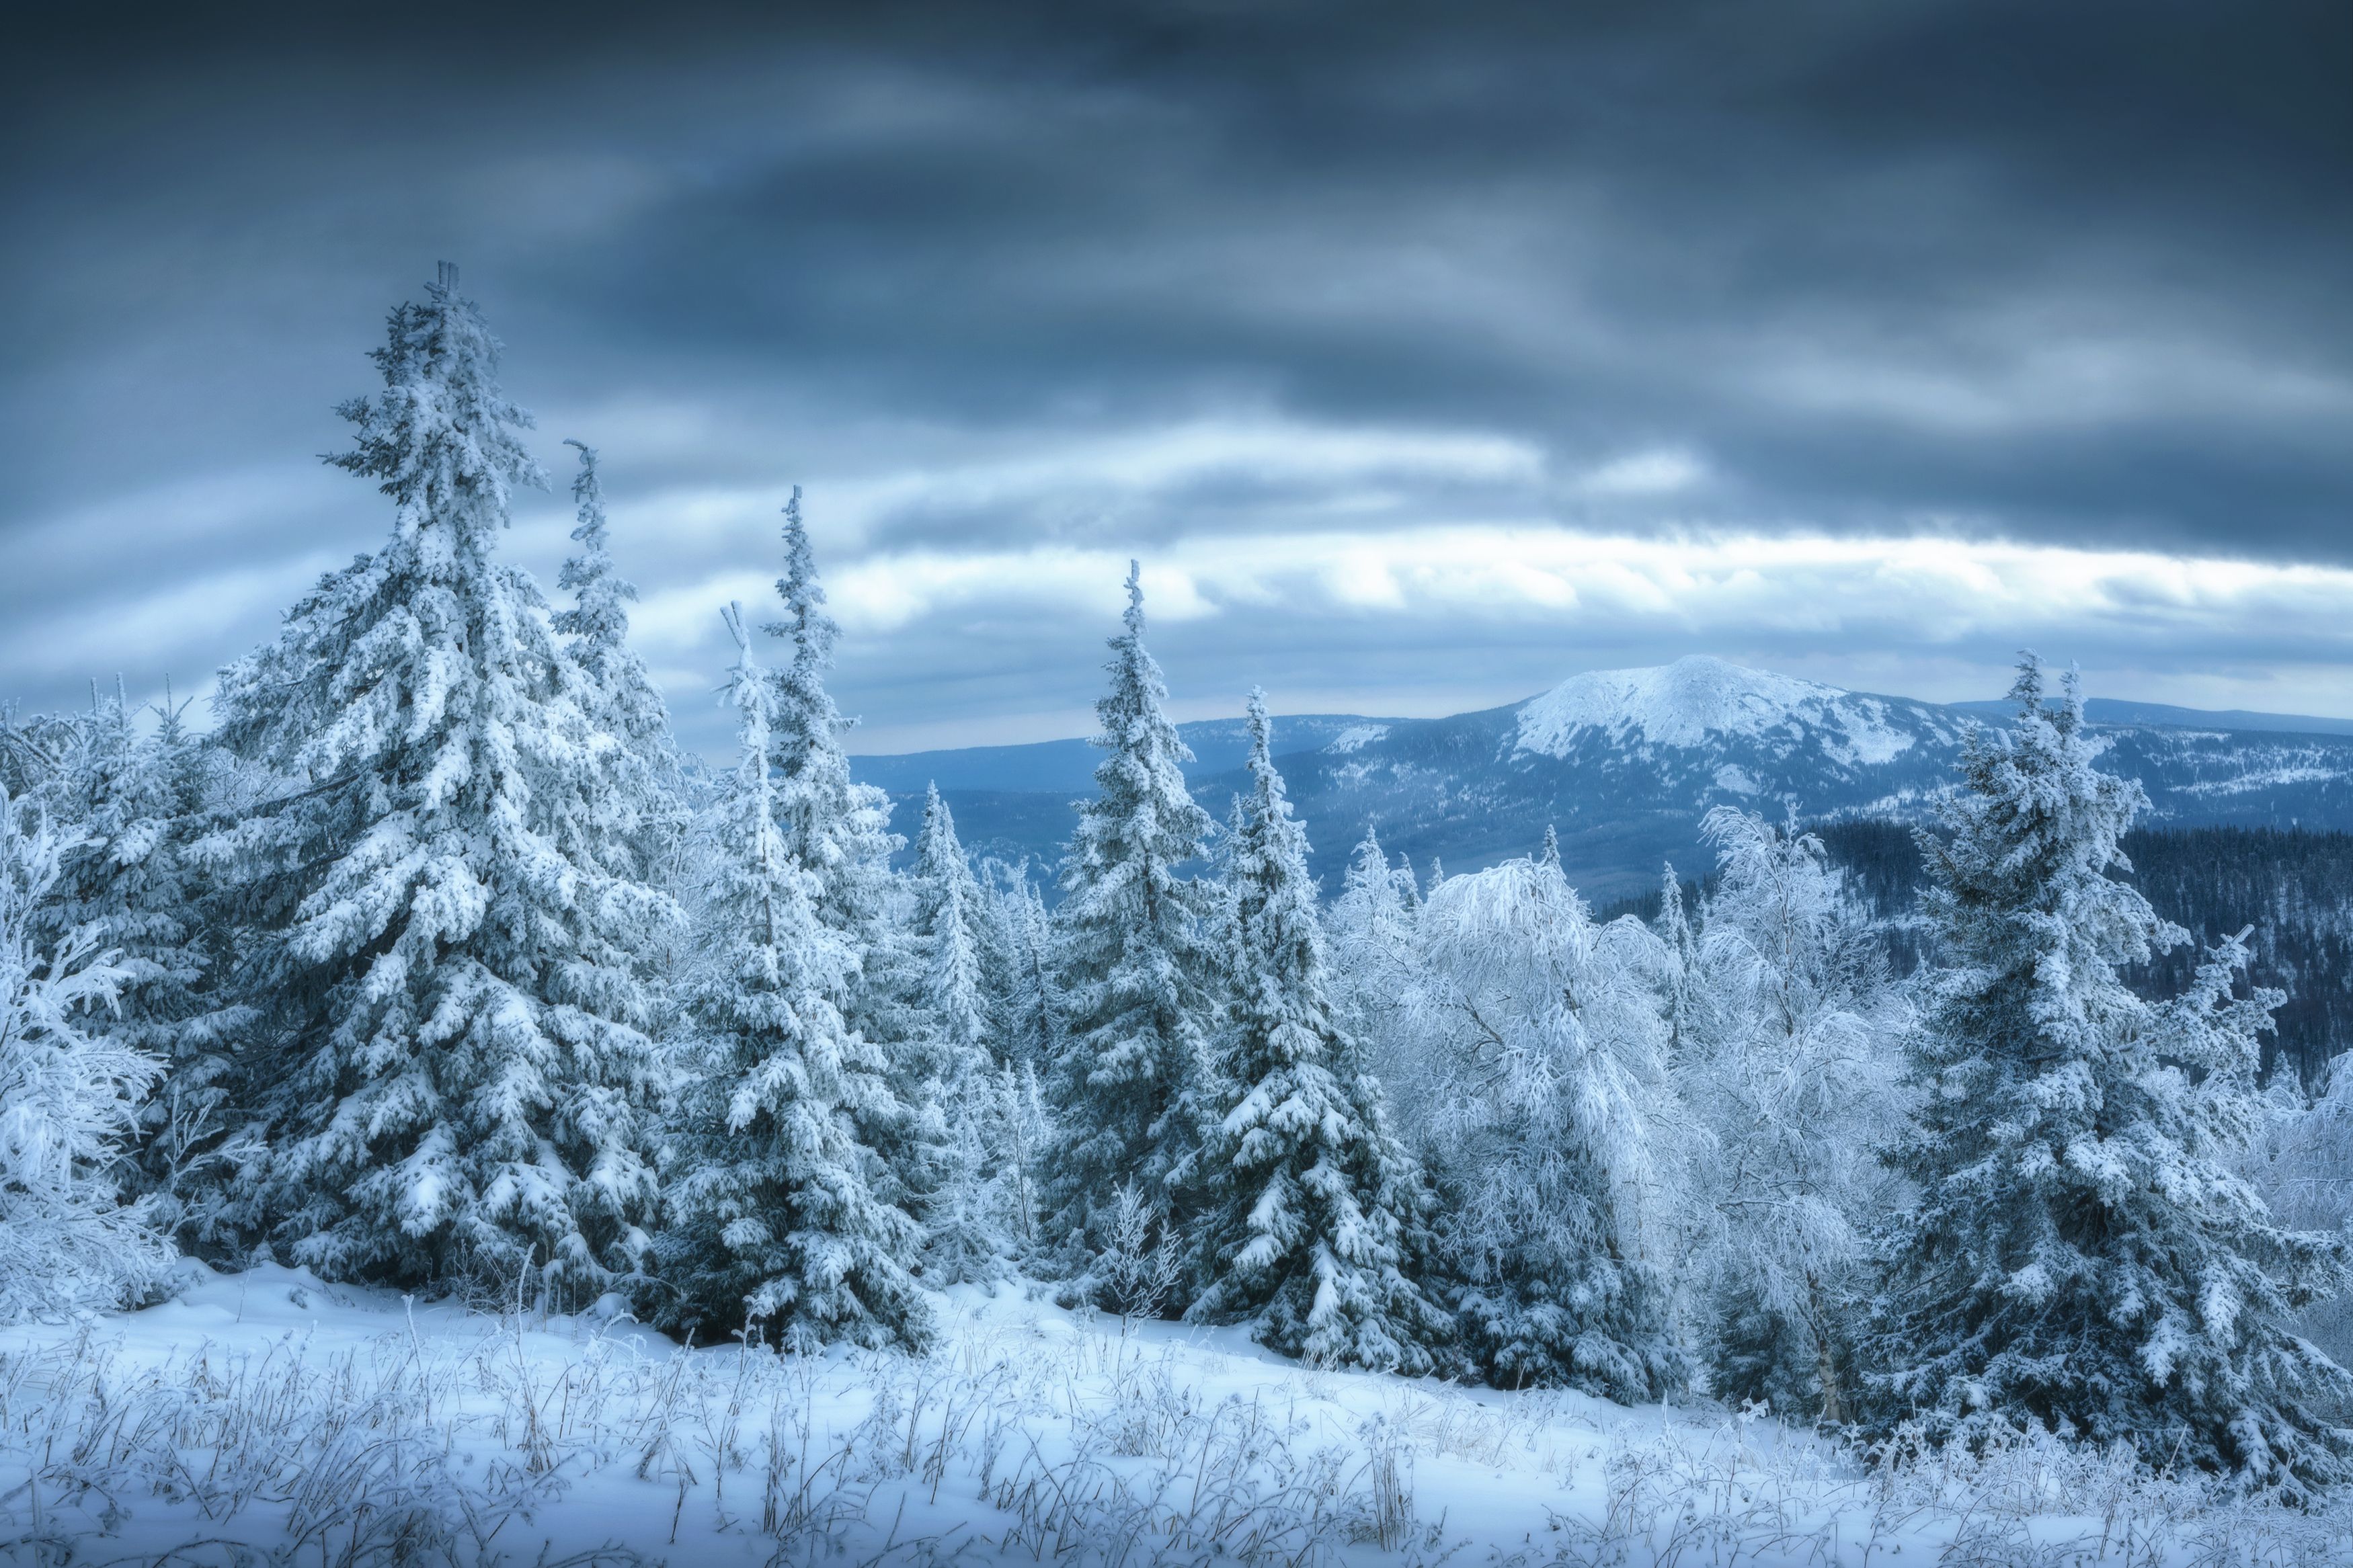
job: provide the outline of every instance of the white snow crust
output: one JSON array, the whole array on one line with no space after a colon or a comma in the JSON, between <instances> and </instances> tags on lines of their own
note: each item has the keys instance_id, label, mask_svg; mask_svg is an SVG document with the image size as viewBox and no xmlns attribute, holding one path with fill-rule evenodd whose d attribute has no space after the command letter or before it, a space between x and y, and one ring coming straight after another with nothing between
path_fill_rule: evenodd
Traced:
<instances>
[{"instance_id":1,"label":"white snow crust","mask_svg":"<svg viewBox=\"0 0 2353 1568\"><path fill-rule=\"evenodd\" d=\"M0 1332L0 1561L219 1566L271 1563L595 1568L645 1564L947 1563L1365 1565L1760 1563L2094 1562L2100 1539L2130 1529L2138 1563L2343 1562L2353 1521L2342 1509L2300 1513L2156 1480L2054 1438L1884 1475L1755 1408L1624 1406L1567 1391L1507 1392L1304 1366L1270 1354L1242 1333L1062 1311L1038 1287L954 1288L937 1299L944 1341L931 1356L844 1352L784 1356L725 1345L686 1351L616 1314L485 1313L344 1285L272 1265L225 1276L186 1262L177 1299L146 1310Z\"/></svg>"},{"instance_id":2,"label":"white snow crust","mask_svg":"<svg viewBox=\"0 0 2353 1568\"><path fill-rule=\"evenodd\" d=\"M1662 667L1586 672L1526 702L1519 712L1516 749L1523 752L1565 757L1581 732L1595 729L1621 742L1694 749L1725 736L1751 740L1808 729L1824 731L1832 754L1847 763L1882 764L1913 745L1913 738L1891 723L1886 703L1812 680L1746 668L1712 656L1690 656Z\"/></svg>"}]
</instances>

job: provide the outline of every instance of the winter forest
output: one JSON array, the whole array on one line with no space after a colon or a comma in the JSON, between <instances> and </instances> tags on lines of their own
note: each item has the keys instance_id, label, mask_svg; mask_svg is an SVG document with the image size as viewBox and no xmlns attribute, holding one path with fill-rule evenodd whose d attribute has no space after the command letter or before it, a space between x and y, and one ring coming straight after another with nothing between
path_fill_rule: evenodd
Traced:
<instances>
[{"instance_id":1,"label":"winter forest","mask_svg":"<svg viewBox=\"0 0 2353 1568\"><path fill-rule=\"evenodd\" d=\"M1248 788L1219 821L1189 794L1138 573L1106 584L1095 796L1076 805L1059 865L973 858L937 791L913 822L854 777L828 677L839 640L797 489L783 502L774 602L718 605L736 656L711 677L738 740L723 765L685 755L630 635L594 446L571 439L552 479L499 381L500 344L448 269L392 314L336 466L383 495L387 537L287 608L277 638L225 668L209 706L11 716L0 740L0 1554L42 1563L2324 1563L2353 1550L2353 1079L2261 1071L2282 992L2249 981L2249 931L2201 945L2126 876L2141 786L2102 768L2075 679L2027 657L1917 846L1926 890L1899 918L1869 898L1798 809L1708 816L1714 867L1662 867L1655 910L1600 919L1546 841L1476 872L1408 864L1366 833L1338 887L1319 887L1255 691ZM514 489L562 483L578 508L554 597L499 552Z\"/></svg>"}]
</instances>

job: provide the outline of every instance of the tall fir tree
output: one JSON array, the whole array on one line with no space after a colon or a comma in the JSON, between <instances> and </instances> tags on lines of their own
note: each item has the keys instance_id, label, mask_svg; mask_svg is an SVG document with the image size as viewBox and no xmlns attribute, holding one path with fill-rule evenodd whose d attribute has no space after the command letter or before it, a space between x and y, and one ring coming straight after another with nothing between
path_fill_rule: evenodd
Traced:
<instances>
[{"instance_id":1,"label":"tall fir tree","mask_svg":"<svg viewBox=\"0 0 2353 1568\"><path fill-rule=\"evenodd\" d=\"M638 972L641 945L670 916L668 898L623 874L589 842L607 782L543 598L528 574L494 558L513 485L543 482L519 435L531 422L497 387L498 345L448 265L422 300L392 310L385 345L373 353L383 390L339 410L357 427L353 448L330 461L376 484L396 509L384 548L324 578L288 613L279 639L222 672L219 735L239 756L283 782L277 796L215 837L208 852L234 862L252 940L240 986L262 1015L239 1055L269 1153L241 1187L242 1215L287 1256L331 1276L401 1284L533 1275L561 1301L584 1302L637 1269L657 1188L649 1155L662 1086Z\"/></svg>"},{"instance_id":2,"label":"tall fir tree","mask_svg":"<svg viewBox=\"0 0 2353 1568\"><path fill-rule=\"evenodd\" d=\"M897 1118L881 1053L846 1023L843 1011L857 973L857 955L846 936L818 917L822 877L797 858L781 823L770 726L778 689L755 661L739 606L727 616L740 653L726 690L740 717L740 763L721 786L705 827L708 885L700 890L702 961L685 998L696 1069L668 1162L664 1228L657 1243L659 1318L707 1339L745 1329L765 1340L923 1347L933 1336L930 1312L911 1273L923 1240L915 1220L873 1190L879 1159L867 1132Z\"/></svg>"},{"instance_id":3,"label":"tall fir tree","mask_svg":"<svg viewBox=\"0 0 2353 1568\"><path fill-rule=\"evenodd\" d=\"M921 1012L942 1058L942 1111L946 1131L934 1184L923 1205L926 1280L936 1284L992 1280L1004 1275L1011 1243L1002 1224L997 1193L1006 1157L1009 1085L999 1077L991 1055L992 1017L984 974L984 897L955 833L952 814L934 786L929 787L912 872L913 938L922 965Z\"/></svg>"},{"instance_id":4,"label":"tall fir tree","mask_svg":"<svg viewBox=\"0 0 2353 1568\"><path fill-rule=\"evenodd\" d=\"M1917 1110L1891 1157L1920 1195L1888 1247L1872 1425L1882 1433L1918 1411L1950 1419L1979 1412L2048 1424L2103 1445L2124 1442L2151 1463L2214 1468L2293 1492L2348 1478L2353 1436L2336 1423L2353 1380L2290 1327L2297 1310L2353 1287L2347 1240L2282 1228L2239 1170L2259 1125L2258 1037L2279 994L2232 994L2247 955L2236 941L2211 952L2190 987L2170 1003L2149 1003L2126 988L2118 970L2187 939L2111 871L2127 869L2118 841L2146 799L2138 784L2099 771L2073 678L2048 702L2040 663L2027 655L2011 692L2020 710L2010 731L1974 734L1941 833L1920 836L1936 879L1925 905L1944 965L1912 1049Z\"/></svg>"},{"instance_id":5,"label":"tall fir tree","mask_svg":"<svg viewBox=\"0 0 2353 1568\"><path fill-rule=\"evenodd\" d=\"M1697 935L1687 912L1683 885L1671 861L1663 866L1660 892L1660 912L1652 925L1665 952L1664 1013L1669 1031L1668 1048L1671 1059L1682 1064L1696 1047L1702 1002L1699 991L1702 977Z\"/></svg>"},{"instance_id":6,"label":"tall fir tree","mask_svg":"<svg viewBox=\"0 0 2353 1568\"><path fill-rule=\"evenodd\" d=\"M1419 1179L1388 1129L1381 1089L1335 1018L1325 991L1326 963L1306 841L1271 757L1271 726L1261 691L1249 700L1252 793L1240 813L1228 854L1230 1027L1226 1044L1224 1113L1209 1136L1202 1163L1203 1211L1196 1227L1204 1286L1189 1314L1209 1322L1247 1321L1261 1344L1318 1363L1420 1373L1433 1365L1428 1344L1443 1337L1443 1317L1405 1274L1409 1228L1419 1219Z\"/></svg>"},{"instance_id":7,"label":"tall fir tree","mask_svg":"<svg viewBox=\"0 0 2353 1568\"><path fill-rule=\"evenodd\" d=\"M923 967L923 1005L934 1026L961 1058L986 1056L992 1029L983 967L985 910L981 890L956 835L953 816L935 786L929 784L913 871L914 935L920 944ZM960 1060L955 1066L959 1075L969 1063Z\"/></svg>"},{"instance_id":8,"label":"tall fir tree","mask_svg":"<svg viewBox=\"0 0 2353 1568\"><path fill-rule=\"evenodd\" d=\"M608 855L624 851L628 858L614 869L659 885L670 879L686 823L679 764L667 706L640 658L628 644L628 604L638 599L637 588L620 575L610 552L610 533L596 448L567 439L580 459L572 485L576 523L570 535L579 547L560 568L559 587L573 592L574 605L552 616L554 630L569 639L565 672L575 679L571 697L586 721L593 762L605 774L593 798L602 812L584 847Z\"/></svg>"},{"instance_id":9,"label":"tall fir tree","mask_svg":"<svg viewBox=\"0 0 2353 1568\"><path fill-rule=\"evenodd\" d=\"M1037 885L1029 878L1026 864L1009 877L991 884L989 891L1004 953L1003 979L996 1002L997 1020L995 1037L1001 1060L1037 1075L1059 1058L1063 1032L1061 1002L1057 976L1053 924Z\"/></svg>"},{"instance_id":10,"label":"tall fir tree","mask_svg":"<svg viewBox=\"0 0 2353 1568\"><path fill-rule=\"evenodd\" d=\"M1064 1036L1046 1084L1057 1127L1046 1165L1044 1239L1086 1294L1089 1262L1110 1239L1105 1227L1122 1188L1132 1185L1150 1206L1157 1226L1181 1231L1191 1215L1190 1184L1205 1129L1214 1113L1216 1084L1208 1042L1218 1012L1217 960L1200 933L1209 910L1207 891L1178 869L1202 855L1212 824L1187 791L1180 765L1191 757L1166 712L1166 679L1145 647L1139 567L1130 563L1124 634L1112 639L1111 689L1096 703L1105 759L1094 772L1100 794L1083 804L1061 877L1065 896L1057 914Z\"/></svg>"},{"instance_id":11,"label":"tall fir tree","mask_svg":"<svg viewBox=\"0 0 2353 1568\"><path fill-rule=\"evenodd\" d=\"M1374 828L1368 826L1353 856L1325 923L1332 957L1331 994L1343 1031L1358 1045L1368 1068L1379 1081L1392 1089L1413 1084L1423 1063L1422 1037L1410 1002L1423 980L1416 911L1419 900L1415 878L1405 857L1390 866Z\"/></svg>"},{"instance_id":12,"label":"tall fir tree","mask_svg":"<svg viewBox=\"0 0 2353 1568\"><path fill-rule=\"evenodd\" d=\"M777 779L777 811L789 855L818 879L814 897L818 919L844 940L859 960L844 1005L848 1025L883 1054L893 1098L888 1122L869 1127L866 1136L882 1152L890 1175L886 1196L917 1209L939 1181L948 1137L943 1110L949 1056L922 1014L923 957L912 927L912 899L890 867L892 854L904 841L889 830L890 803L885 791L854 782L843 740L852 724L839 712L826 684L839 631L829 613L802 510L800 489L796 486L784 512L785 572L776 584L786 613L765 629L788 641L789 659L774 677L776 693L771 746Z\"/></svg>"}]
</instances>

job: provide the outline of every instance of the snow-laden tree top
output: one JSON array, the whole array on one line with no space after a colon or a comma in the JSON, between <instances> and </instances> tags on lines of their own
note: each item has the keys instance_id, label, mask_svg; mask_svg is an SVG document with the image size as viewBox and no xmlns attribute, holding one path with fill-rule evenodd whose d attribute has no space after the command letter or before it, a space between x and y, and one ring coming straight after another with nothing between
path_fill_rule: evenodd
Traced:
<instances>
[{"instance_id":1,"label":"snow-laden tree top","mask_svg":"<svg viewBox=\"0 0 2353 1568\"><path fill-rule=\"evenodd\" d=\"M382 491L400 505L403 523L462 520L479 529L505 527L511 488L518 483L544 489L547 478L516 435L534 425L531 416L506 398L496 381L501 348L474 306L458 294L457 267L444 262L424 301L405 301L390 313L386 343L369 354L384 375L385 386L374 398L353 398L337 409L358 427L352 450L329 459L338 468L379 480ZM457 535L480 549L485 546L462 527Z\"/></svg>"}]
</instances>

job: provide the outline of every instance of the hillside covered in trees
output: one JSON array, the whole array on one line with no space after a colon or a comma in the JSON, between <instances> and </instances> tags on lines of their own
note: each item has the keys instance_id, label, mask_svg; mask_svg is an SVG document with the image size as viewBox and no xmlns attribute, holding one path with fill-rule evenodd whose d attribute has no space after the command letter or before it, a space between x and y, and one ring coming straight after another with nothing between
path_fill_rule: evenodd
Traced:
<instances>
[{"instance_id":1,"label":"hillside covered in trees","mask_svg":"<svg viewBox=\"0 0 2353 1568\"><path fill-rule=\"evenodd\" d=\"M1250 694L1238 784L1219 818L1197 799L1134 569L1111 637L1092 775L1047 893L1033 865L970 856L938 791L901 833L885 790L856 780L827 679L839 637L797 490L783 502L776 603L717 606L737 651L719 687L738 739L726 767L684 763L630 635L594 447L573 442L576 527L557 605L498 552L512 489L545 482L481 314L449 271L391 315L340 467L385 498L388 537L291 605L277 638L224 669L212 728L125 707L11 720L0 771L0 1317L57 1320L170 1297L175 1260L555 1316L635 1317L688 1343L926 1357L972 1292L1030 1290L1062 1311L1189 1323L1319 1369L1767 1412L1884 1467L2039 1436L2154 1476L2194 1476L2302 1506L2353 1480L2353 1381L2318 1341L2353 1283L2340 1167L2353 1076L2324 1070L2343 1035L2353 837L2235 828L2137 830L2147 794L2112 767L2075 687L2023 660L2004 726L1968 730L1926 829L1716 805L1704 816L1704 877L1665 872L1647 907L1598 915L1548 827L1520 853L1451 875L1363 832L1327 890L1261 694ZM1567 700L1519 724L1531 745L1595 746L1614 731ZM1869 749L1864 720L1830 707L1810 719ZM2301 1083L2263 1083L2274 1027Z\"/></svg>"}]
</instances>

